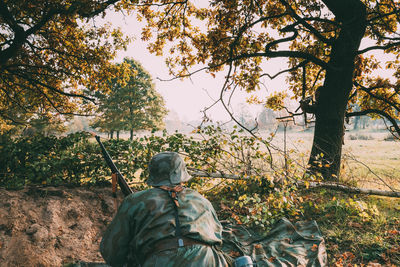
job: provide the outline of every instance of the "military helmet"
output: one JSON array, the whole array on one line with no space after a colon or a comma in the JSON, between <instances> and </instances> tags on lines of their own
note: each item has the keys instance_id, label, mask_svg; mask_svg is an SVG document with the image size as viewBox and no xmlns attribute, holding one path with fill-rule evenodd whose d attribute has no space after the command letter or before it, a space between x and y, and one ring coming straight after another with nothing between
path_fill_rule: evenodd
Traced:
<instances>
[{"instance_id":1,"label":"military helmet","mask_svg":"<svg viewBox=\"0 0 400 267\"><path fill-rule=\"evenodd\" d=\"M173 185L188 181L191 177L188 173L184 162L178 153L174 152L163 152L154 156L151 160L149 166L149 176L147 180L147 184L152 186Z\"/></svg>"}]
</instances>

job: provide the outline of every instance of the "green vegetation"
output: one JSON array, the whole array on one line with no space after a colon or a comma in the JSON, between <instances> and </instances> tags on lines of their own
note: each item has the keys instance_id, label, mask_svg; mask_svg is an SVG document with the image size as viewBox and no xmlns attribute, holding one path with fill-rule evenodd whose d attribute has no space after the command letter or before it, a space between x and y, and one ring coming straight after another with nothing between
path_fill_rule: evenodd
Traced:
<instances>
[{"instance_id":1,"label":"green vegetation","mask_svg":"<svg viewBox=\"0 0 400 267\"><path fill-rule=\"evenodd\" d=\"M100 101L96 111L97 116L91 126L104 132L109 132L112 138L115 130L119 139L119 132L123 130L130 131L130 139L132 139L134 131L146 129L159 129L163 128L163 119L166 113L165 105L162 96L156 91L150 75L142 66L140 63L132 59L125 58L121 64L117 64L116 68L123 70L119 77L111 80L108 84L108 92L96 92L95 97Z\"/></svg>"},{"instance_id":2,"label":"green vegetation","mask_svg":"<svg viewBox=\"0 0 400 267\"><path fill-rule=\"evenodd\" d=\"M91 91L103 91L103 86L110 77L114 77L119 72L110 64L116 55L116 51L126 48L130 39L125 37L120 30L113 28L109 25L93 25L90 20L103 13L118 1L114 0L102 2L95 0L57 1L47 1L40 0L27 2L21 1L0 1L0 26L2 30L0 40L0 133L14 132L20 130L33 119L56 120L62 119L62 114L69 115L76 113L87 114L93 107L93 99L83 93L83 88Z\"/></svg>"},{"instance_id":3,"label":"green vegetation","mask_svg":"<svg viewBox=\"0 0 400 267\"><path fill-rule=\"evenodd\" d=\"M304 217L307 219L313 219L317 221L324 235L327 246L327 250L331 263L337 263L333 266L353 266L356 264L374 262L382 264L386 266L399 266L400 262L400 204L398 199L393 199L382 197L349 195L331 191L320 190L312 192L307 191L304 197Z\"/></svg>"},{"instance_id":4,"label":"green vegetation","mask_svg":"<svg viewBox=\"0 0 400 267\"><path fill-rule=\"evenodd\" d=\"M164 150L178 151L184 156L190 170L202 170L206 173L192 179L188 186L198 190L211 200L221 220L229 220L263 232L267 231L280 217L285 216L294 221L304 219L317 221L326 239L329 261L337 266L374 262L396 266L400 264L400 204L398 199L348 194L322 189L309 189L297 186L294 182L303 178L295 160L289 160L295 156L289 153L286 167L275 160L271 161L268 144L245 134L236 129L228 133L218 127L205 127L188 136L178 133L167 135L136 136L131 140L104 140L105 145L121 172L137 190L147 187L142 182L147 176L147 163L154 154ZM102 183L110 179L110 171L102 160L99 148L89 135L84 133L77 133L62 137L57 137L39 135L11 139L3 137L0 141L0 185L10 189L14 189L29 185L61 185L78 186ZM210 179L207 173L217 173L242 179L230 179L224 178Z\"/></svg>"}]
</instances>

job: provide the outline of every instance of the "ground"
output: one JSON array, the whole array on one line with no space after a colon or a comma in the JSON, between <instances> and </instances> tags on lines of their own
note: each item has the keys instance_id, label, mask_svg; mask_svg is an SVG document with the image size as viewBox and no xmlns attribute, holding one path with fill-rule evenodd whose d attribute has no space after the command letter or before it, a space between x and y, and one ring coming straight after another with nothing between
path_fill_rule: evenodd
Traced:
<instances>
[{"instance_id":1,"label":"ground","mask_svg":"<svg viewBox=\"0 0 400 267\"><path fill-rule=\"evenodd\" d=\"M76 188L56 187L33 187L15 191L9 191L0 188L0 266L60 266L78 261L95 262L102 262L99 247L101 235L116 211L110 186L94 186L90 188L84 187ZM326 240L329 261L331 266L339 267L346 266L399 266L400 262L400 204L397 198L385 198L357 197L335 192L305 192L304 199L305 203L311 203L304 211L304 219L316 219ZM368 209L366 217L360 217L359 203L371 206L375 205L380 212ZM118 201L123 200L120 192ZM219 206L214 202L215 207Z\"/></svg>"},{"instance_id":2,"label":"ground","mask_svg":"<svg viewBox=\"0 0 400 267\"><path fill-rule=\"evenodd\" d=\"M78 260L101 263L102 259L98 249L102 233L114 214L115 208L109 187L77 188L33 188L16 191L8 191L0 189L0 266L27 266L27 262L31 266L58 266Z\"/></svg>"}]
</instances>

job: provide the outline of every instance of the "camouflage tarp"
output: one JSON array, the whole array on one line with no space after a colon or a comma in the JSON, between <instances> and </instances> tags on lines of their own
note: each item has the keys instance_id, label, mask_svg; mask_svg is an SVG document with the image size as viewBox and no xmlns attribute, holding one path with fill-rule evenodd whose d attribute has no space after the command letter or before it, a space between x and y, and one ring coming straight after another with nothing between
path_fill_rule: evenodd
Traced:
<instances>
[{"instance_id":1,"label":"camouflage tarp","mask_svg":"<svg viewBox=\"0 0 400 267\"><path fill-rule=\"evenodd\" d=\"M260 235L248 230L242 226L238 225L223 224L223 244L222 249L227 255L227 261L232 262L231 256L237 257L244 255L251 256L258 267L263 266L273 267L284 266L292 266L296 267L301 266L313 267L322 266L327 266L327 258L324 240L320 231L315 221L306 222L304 221L293 224L287 219L283 218L275 224L270 232L265 235Z\"/></svg>"}]
</instances>

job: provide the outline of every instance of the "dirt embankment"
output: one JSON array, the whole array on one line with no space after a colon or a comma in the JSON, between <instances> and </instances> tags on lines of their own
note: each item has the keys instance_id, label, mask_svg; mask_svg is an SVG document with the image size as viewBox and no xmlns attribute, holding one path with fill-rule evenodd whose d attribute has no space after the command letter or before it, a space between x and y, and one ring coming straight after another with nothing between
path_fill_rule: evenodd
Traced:
<instances>
[{"instance_id":1,"label":"dirt embankment","mask_svg":"<svg viewBox=\"0 0 400 267\"><path fill-rule=\"evenodd\" d=\"M82 188L32 188L16 191L8 191L0 188L0 266L61 266L78 260L92 262L103 262L99 250L99 246L102 234L115 212L115 206L110 191L110 187L95 187L90 189ZM118 196L121 202L122 196Z\"/></svg>"}]
</instances>

